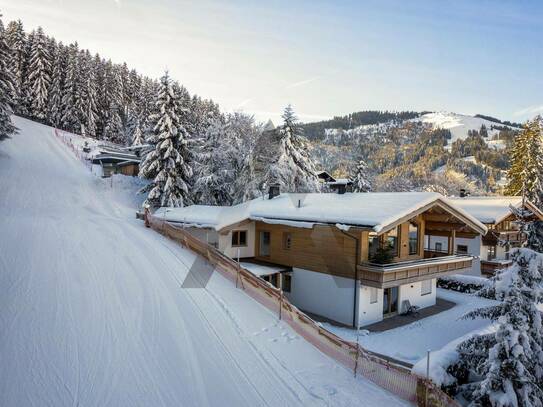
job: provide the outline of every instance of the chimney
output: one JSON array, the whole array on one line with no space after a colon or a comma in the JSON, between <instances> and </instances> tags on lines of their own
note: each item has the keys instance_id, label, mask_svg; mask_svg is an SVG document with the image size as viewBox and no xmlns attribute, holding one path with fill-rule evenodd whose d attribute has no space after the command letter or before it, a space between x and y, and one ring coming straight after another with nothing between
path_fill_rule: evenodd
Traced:
<instances>
[{"instance_id":1,"label":"chimney","mask_svg":"<svg viewBox=\"0 0 543 407\"><path fill-rule=\"evenodd\" d=\"M270 185L269 190L269 199L273 199L275 197L280 195L280 185L276 183L277 184L274 184Z\"/></svg>"}]
</instances>

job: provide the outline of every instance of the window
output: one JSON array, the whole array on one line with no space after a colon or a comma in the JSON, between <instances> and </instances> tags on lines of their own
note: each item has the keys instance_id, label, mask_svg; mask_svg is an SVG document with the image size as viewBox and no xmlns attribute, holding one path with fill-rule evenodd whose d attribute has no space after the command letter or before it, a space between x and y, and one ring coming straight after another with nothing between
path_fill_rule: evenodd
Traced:
<instances>
[{"instance_id":1,"label":"window","mask_svg":"<svg viewBox=\"0 0 543 407\"><path fill-rule=\"evenodd\" d=\"M283 249L286 250L290 250L292 245L292 234L288 232L284 232L283 235Z\"/></svg>"},{"instance_id":2,"label":"window","mask_svg":"<svg viewBox=\"0 0 543 407\"><path fill-rule=\"evenodd\" d=\"M409 255L415 255L419 253L419 228L418 224L414 222L410 222L409 225Z\"/></svg>"},{"instance_id":3,"label":"window","mask_svg":"<svg viewBox=\"0 0 543 407\"><path fill-rule=\"evenodd\" d=\"M386 239L387 245L390 249L393 255L396 256L398 255L399 244L398 246L399 227L397 227L387 233L387 237Z\"/></svg>"},{"instance_id":4,"label":"window","mask_svg":"<svg viewBox=\"0 0 543 407\"><path fill-rule=\"evenodd\" d=\"M443 247L441 246L443 246L441 242L435 242L435 251L437 252L441 252L443 251Z\"/></svg>"},{"instance_id":5,"label":"window","mask_svg":"<svg viewBox=\"0 0 543 407\"><path fill-rule=\"evenodd\" d=\"M292 277L291 273L284 273L283 276L283 281L282 288L284 292L291 292L292 278Z\"/></svg>"},{"instance_id":6,"label":"window","mask_svg":"<svg viewBox=\"0 0 543 407\"><path fill-rule=\"evenodd\" d=\"M432 293L432 280L423 280L425 281L421 281L421 295L427 295Z\"/></svg>"},{"instance_id":7,"label":"window","mask_svg":"<svg viewBox=\"0 0 543 407\"><path fill-rule=\"evenodd\" d=\"M369 288L370 292L370 304L373 304L378 302L378 289L374 287L371 287Z\"/></svg>"},{"instance_id":8,"label":"window","mask_svg":"<svg viewBox=\"0 0 543 407\"><path fill-rule=\"evenodd\" d=\"M496 246L488 246L487 253L487 260L494 260L496 257Z\"/></svg>"},{"instance_id":9,"label":"window","mask_svg":"<svg viewBox=\"0 0 543 407\"><path fill-rule=\"evenodd\" d=\"M466 245L457 245L457 253L460 254L468 254L468 246Z\"/></svg>"},{"instance_id":10,"label":"window","mask_svg":"<svg viewBox=\"0 0 543 407\"><path fill-rule=\"evenodd\" d=\"M271 256L270 255L270 232L265 231L261 231L260 234L259 255L265 257Z\"/></svg>"},{"instance_id":11,"label":"window","mask_svg":"<svg viewBox=\"0 0 543 407\"><path fill-rule=\"evenodd\" d=\"M247 246L247 231L232 231L232 246L235 247L243 246Z\"/></svg>"},{"instance_id":12,"label":"window","mask_svg":"<svg viewBox=\"0 0 543 407\"><path fill-rule=\"evenodd\" d=\"M368 238L369 250L369 259L371 260L375 255L376 254L379 247L379 238L374 232L370 233Z\"/></svg>"}]
</instances>

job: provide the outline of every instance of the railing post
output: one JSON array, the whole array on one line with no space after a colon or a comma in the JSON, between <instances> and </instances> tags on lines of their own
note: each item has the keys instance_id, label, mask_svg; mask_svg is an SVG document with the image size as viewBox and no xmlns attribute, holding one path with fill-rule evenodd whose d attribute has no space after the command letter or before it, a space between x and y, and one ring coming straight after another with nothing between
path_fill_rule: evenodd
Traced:
<instances>
[{"instance_id":1,"label":"railing post","mask_svg":"<svg viewBox=\"0 0 543 407\"><path fill-rule=\"evenodd\" d=\"M279 320L282 320L282 313L283 295L283 290L280 290L279 307Z\"/></svg>"}]
</instances>

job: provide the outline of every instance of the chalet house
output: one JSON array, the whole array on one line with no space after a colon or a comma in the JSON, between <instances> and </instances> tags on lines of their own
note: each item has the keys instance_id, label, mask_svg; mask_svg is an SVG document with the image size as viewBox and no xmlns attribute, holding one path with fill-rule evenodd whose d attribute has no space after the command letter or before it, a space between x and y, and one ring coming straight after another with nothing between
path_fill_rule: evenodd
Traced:
<instances>
[{"instance_id":1,"label":"chalet house","mask_svg":"<svg viewBox=\"0 0 543 407\"><path fill-rule=\"evenodd\" d=\"M102 173L102 177L109 177L113 174L120 174L132 176L137 176L139 172L139 166L141 159L139 155L140 150L132 151L125 148L117 148L101 146L98 150L91 154L91 162L100 166Z\"/></svg>"},{"instance_id":2,"label":"chalet house","mask_svg":"<svg viewBox=\"0 0 543 407\"><path fill-rule=\"evenodd\" d=\"M408 306L428 307L436 304L436 279L441 276L471 269L474 256L431 250L424 245L427 236L446 236L453 248L457 235L473 237L486 235L487 228L475 218L439 194L408 192L404 193L282 194L272 190L268 196L230 207L194 206L183 208L160 208L155 215L180 224L201 239L207 241L232 258L258 266L261 271L269 266L270 272L256 273L282 289L291 302L306 312L351 326L364 326L405 311Z\"/></svg>"},{"instance_id":3,"label":"chalet house","mask_svg":"<svg viewBox=\"0 0 543 407\"><path fill-rule=\"evenodd\" d=\"M492 196L490 197L470 197L448 198L451 202L476 218L488 228L488 232L484 236L473 239L457 239L456 252L467 252L480 258L480 262L475 262L471 274L482 275L493 275L496 270L504 268L510 264L509 255L510 249L521 246L522 238L518 224L511 208L523 208L528 215L528 220L543 220L543 212L528 200L523 201L521 196ZM435 245L440 243L435 237L431 243L435 249ZM446 242L442 242L439 248L446 247Z\"/></svg>"}]
</instances>

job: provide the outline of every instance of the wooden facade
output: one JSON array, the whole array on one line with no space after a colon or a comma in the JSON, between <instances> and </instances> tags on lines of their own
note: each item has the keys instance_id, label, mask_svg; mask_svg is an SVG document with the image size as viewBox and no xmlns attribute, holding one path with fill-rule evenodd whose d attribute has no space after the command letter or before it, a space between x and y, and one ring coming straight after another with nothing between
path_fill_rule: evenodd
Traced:
<instances>
[{"instance_id":1,"label":"wooden facade","mask_svg":"<svg viewBox=\"0 0 543 407\"><path fill-rule=\"evenodd\" d=\"M449 237L451 243L448 247L455 247L454 240L457 235L476 236L476 232L442 208L430 207L424 212L391 225L388 231L377 234L368 228L352 228L348 231L342 231L334 225L316 225L311 228L296 227L277 224L270 224L260 221L255 222L255 255L256 259L290 267L299 268L351 279L358 278L363 284L380 288L385 288L430 279L457 272L472 267L472 257L463 255L457 256L451 252L445 257L428 253L424 247L425 234L437 234ZM369 237L374 236L383 243L387 241L389 234L397 235L397 250L391 261L384 265L371 263L369 252ZM416 224L418 232L417 249L416 253L410 253L409 233L410 223ZM261 239L267 241L265 253L261 252Z\"/></svg>"}]
</instances>

